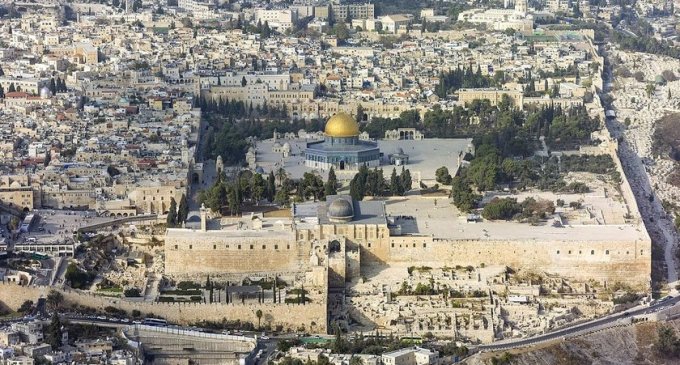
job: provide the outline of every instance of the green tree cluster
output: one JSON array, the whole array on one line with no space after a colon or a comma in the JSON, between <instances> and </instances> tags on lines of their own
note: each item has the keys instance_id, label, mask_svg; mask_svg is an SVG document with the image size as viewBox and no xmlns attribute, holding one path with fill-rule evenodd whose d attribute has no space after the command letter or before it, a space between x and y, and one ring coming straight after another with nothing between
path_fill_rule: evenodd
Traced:
<instances>
[{"instance_id":1,"label":"green tree cluster","mask_svg":"<svg viewBox=\"0 0 680 365\"><path fill-rule=\"evenodd\" d=\"M452 178L447 167L443 166L439 168L438 168L435 173L436 181L439 183L446 185L450 185L452 181Z\"/></svg>"},{"instance_id":2,"label":"green tree cluster","mask_svg":"<svg viewBox=\"0 0 680 365\"><path fill-rule=\"evenodd\" d=\"M297 190L297 195L300 200L307 200L311 198L315 201L325 199L325 192L326 188L323 181L321 177L313 173L305 172L302 179L298 185Z\"/></svg>"},{"instance_id":3,"label":"green tree cluster","mask_svg":"<svg viewBox=\"0 0 680 365\"><path fill-rule=\"evenodd\" d=\"M527 198L519 204L515 198L500 198L496 197L486 204L482 212L482 216L486 219L493 220L506 220L515 219L521 221L527 221L531 223L535 223L546 218L554 213L555 207L553 202L541 199L537 200L531 197Z\"/></svg>"},{"instance_id":4,"label":"green tree cluster","mask_svg":"<svg viewBox=\"0 0 680 365\"><path fill-rule=\"evenodd\" d=\"M461 176L457 176L452 179L452 189L451 196L453 200L454 204L460 211L465 212L469 212L476 207L481 197L473 192L469 182Z\"/></svg>"},{"instance_id":5,"label":"green tree cluster","mask_svg":"<svg viewBox=\"0 0 680 365\"><path fill-rule=\"evenodd\" d=\"M679 340L675 329L667 325L663 325L658 328L656 341L654 342L653 347L656 352L663 357L668 358L676 358L680 356L680 340Z\"/></svg>"},{"instance_id":6,"label":"green tree cluster","mask_svg":"<svg viewBox=\"0 0 680 365\"><path fill-rule=\"evenodd\" d=\"M561 113L554 117L549 126L547 137L547 142L554 148L561 148L568 149L573 148L579 144L589 140L591 133L599 129L601 125L599 118L591 118L585 107L569 108L565 113Z\"/></svg>"},{"instance_id":7,"label":"green tree cluster","mask_svg":"<svg viewBox=\"0 0 680 365\"><path fill-rule=\"evenodd\" d=\"M254 31L258 33L262 39L266 39L271 37L272 33L272 31L267 20L263 24L259 19L255 30Z\"/></svg>"},{"instance_id":8,"label":"green tree cluster","mask_svg":"<svg viewBox=\"0 0 680 365\"><path fill-rule=\"evenodd\" d=\"M244 160L246 150L249 145L244 136L233 125L224 125L216 135L208 134L206 146L208 154L211 158L215 158L222 155L225 165L234 165Z\"/></svg>"},{"instance_id":9,"label":"green tree cluster","mask_svg":"<svg viewBox=\"0 0 680 365\"><path fill-rule=\"evenodd\" d=\"M481 68L479 65L474 71L471 63L467 68L459 67L452 71L441 73L439 77L439 82L435 89L435 93L441 98L445 98L448 93L457 91L458 89L465 88L481 88L493 86L495 84L493 78L482 74Z\"/></svg>"},{"instance_id":10,"label":"green tree cluster","mask_svg":"<svg viewBox=\"0 0 680 365\"><path fill-rule=\"evenodd\" d=\"M64 298L62 294L59 292L55 290L51 290L48 294L46 301L49 310L52 311L58 311L63 303Z\"/></svg>"},{"instance_id":11,"label":"green tree cluster","mask_svg":"<svg viewBox=\"0 0 680 365\"><path fill-rule=\"evenodd\" d=\"M69 282L71 287L75 289L88 289L92 281L96 275L92 273L81 270L75 263L70 263L67 268L65 275L65 279Z\"/></svg>"},{"instance_id":12,"label":"green tree cluster","mask_svg":"<svg viewBox=\"0 0 680 365\"><path fill-rule=\"evenodd\" d=\"M366 196L374 196L378 197L387 195L396 196L404 195L407 191L411 190L412 182L412 178L409 170L402 167L401 173L397 174L396 168L393 168L389 181L385 180L382 169L374 169L372 170L365 166L362 166L354 177L350 183L350 194L354 200L361 200Z\"/></svg>"},{"instance_id":13,"label":"green tree cluster","mask_svg":"<svg viewBox=\"0 0 680 365\"><path fill-rule=\"evenodd\" d=\"M22 303L22 304L17 310L18 313L26 313L30 312L33 308L34 302L30 300L27 300Z\"/></svg>"},{"instance_id":14,"label":"green tree cluster","mask_svg":"<svg viewBox=\"0 0 680 365\"><path fill-rule=\"evenodd\" d=\"M141 297L141 293L140 289L136 288L127 288L129 289L125 289L124 294L125 297Z\"/></svg>"},{"instance_id":15,"label":"green tree cluster","mask_svg":"<svg viewBox=\"0 0 680 365\"><path fill-rule=\"evenodd\" d=\"M258 105L254 106L250 103L222 98L216 100L212 98L206 98L201 96L198 101L198 105L204 113L208 113L225 117L238 119L251 118L261 118L284 119L288 117L287 113L284 107L269 106L266 102L261 106ZM242 86L246 86L247 82L244 76L241 82Z\"/></svg>"},{"instance_id":16,"label":"green tree cluster","mask_svg":"<svg viewBox=\"0 0 680 365\"><path fill-rule=\"evenodd\" d=\"M625 32L614 31L611 38L614 42L619 44L623 49L672 57L673 58L680 59L680 48L676 47L664 40L659 40L653 36L646 35L638 36L633 36L623 33Z\"/></svg>"},{"instance_id":17,"label":"green tree cluster","mask_svg":"<svg viewBox=\"0 0 680 365\"><path fill-rule=\"evenodd\" d=\"M57 77L55 81L55 78L51 78L48 87L53 95L55 95L58 93L67 91L67 88L64 80L63 80L59 77Z\"/></svg>"},{"instance_id":18,"label":"green tree cluster","mask_svg":"<svg viewBox=\"0 0 680 365\"><path fill-rule=\"evenodd\" d=\"M270 202L274 202L277 194L274 182L274 176L271 172L265 180L261 174L248 171L242 171L234 181L230 182L225 181L223 175L219 175L213 186L208 189L199 192L198 197L198 202L216 212L221 211L222 207L228 207L229 211L231 215L238 214L241 212L241 204L247 201L257 204L264 199Z\"/></svg>"},{"instance_id":19,"label":"green tree cluster","mask_svg":"<svg viewBox=\"0 0 680 365\"><path fill-rule=\"evenodd\" d=\"M369 123L363 124L361 126L362 131L367 132L371 138L383 138L386 131L401 128L422 128L420 114L415 110L411 110L409 111L405 111L400 114L399 118L391 118L373 117Z\"/></svg>"},{"instance_id":20,"label":"green tree cluster","mask_svg":"<svg viewBox=\"0 0 680 365\"><path fill-rule=\"evenodd\" d=\"M515 215L520 213L522 210L521 205L517 203L517 199L513 198L495 198L483 207L482 215L485 219L492 220L508 220L513 219Z\"/></svg>"},{"instance_id":21,"label":"green tree cluster","mask_svg":"<svg viewBox=\"0 0 680 365\"><path fill-rule=\"evenodd\" d=\"M52 315L50 323L45 329L44 334L45 342L51 346L53 350L58 350L62 345L62 326L59 314L55 311Z\"/></svg>"}]
</instances>

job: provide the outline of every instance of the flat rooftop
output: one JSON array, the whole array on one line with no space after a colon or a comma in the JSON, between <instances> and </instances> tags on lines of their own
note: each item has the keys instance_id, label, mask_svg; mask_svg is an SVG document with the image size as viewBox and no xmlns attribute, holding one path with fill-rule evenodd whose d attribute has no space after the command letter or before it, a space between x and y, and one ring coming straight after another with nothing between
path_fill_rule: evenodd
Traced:
<instances>
[{"instance_id":1,"label":"flat rooftop","mask_svg":"<svg viewBox=\"0 0 680 365\"><path fill-rule=\"evenodd\" d=\"M243 223L240 228L235 219L230 219L229 223L223 224L218 220L208 220L208 228L205 232L200 230L200 224L192 223L191 228L167 228L165 237L182 238L190 239L198 236L206 238L208 237L225 238L274 238L289 239L293 240L295 238L293 233L289 228L292 222L291 218L267 218L263 219L262 229L253 229L248 227L247 222L250 217L244 217L240 219Z\"/></svg>"},{"instance_id":2,"label":"flat rooftop","mask_svg":"<svg viewBox=\"0 0 680 365\"><path fill-rule=\"evenodd\" d=\"M382 201L353 201L354 217L349 223L334 223L337 224L387 224L385 213ZM314 222L316 217L319 224L334 224L329 221L327 213L329 205L335 200L341 198L341 196L336 195L328 197L327 201L302 203L295 205L295 216L296 220L302 220L308 222Z\"/></svg>"},{"instance_id":3,"label":"flat rooftop","mask_svg":"<svg viewBox=\"0 0 680 365\"><path fill-rule=\"evenodd\" d=\"M432 197L410 196L399 198L392 198L385 200L385 205L387 216L401 226L403 235L426 236L445 239L496 240L577 241L616 241L649 240L649 236L641 223L626 223L622 220L609 224L605 221L594 219L585 209L577 210L570 208L556 208L565 218L563 227L553 227L550 220L538 226L511 221L483 221L475 223L468 223L466 215L460 212L447 197L436 198ZM568 202L578 200L581 194L566 194L560 198ZM585 198L584 207L590 201ZM624 212L618 212L623 216Z\"/></svg>"},{"instance_id":4,"label":"flat rooftop","mask_svg":"<svg viewBox=\"0 0 680 365\"><path fill-rule=\"evenodd\" d=\"M472 139L445 139L434 138L419 140L380 140L376 141L380 150L383 155L383 159L380 167L384 172L384 176L389 177L394 167L400 172L401 167L389 164L389 155L397 153L399 148L409 156L409 163L404 167L409 169L414 180L420 179L431 180L435 179L435 172L439 167L446 166L453 176L457 171L459 154L466 152ZM275 171L282 167L289 173L292 178L302 178L305 172L314 172L327 179L327 171L306 167L304 156L307 142L315 141L318 139L277 139L279 144L289 143L291 150L289 157L284 159L282 153L274 153L272 149L275 142L271 139L257 142L256 147L256 163L268 174L271 170ZM336 174L339 179L350 180L355 175L355 171L340 171L336 170Z\"/></svg>"}]
</instances>

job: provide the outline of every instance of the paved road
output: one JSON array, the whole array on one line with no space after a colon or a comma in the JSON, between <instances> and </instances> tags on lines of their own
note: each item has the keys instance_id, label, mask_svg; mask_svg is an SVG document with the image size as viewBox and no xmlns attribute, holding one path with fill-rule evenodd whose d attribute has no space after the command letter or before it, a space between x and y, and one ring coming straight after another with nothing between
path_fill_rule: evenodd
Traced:
<instances>
[{"instance_id":1,"label":"paved road","mask_svg":"<svg viewBox=\"0 0 680 365\"><path fill-rule=\"evenodd\" d=\"M619 145L618 153L624 172L634 194L646 227L654 244L662 244L664 251L664 259L666 267L666 278L671 294L675 295L679 293L675 288L679 279L677 258L675 254L677 250L677 241L676 232L673 224L661 205L660 199L656 198L643 163L640 157L630 147L624 139ZM607 119L606 125L611 134L615 138L625 138L623 123L615 119ZM611 67L603 72L604 76L605 94L611 92L608 85L613 85L613 71ZM606 60L608 54L606 49L601 53ZM648 200L650 196L654 197L653 201ZM612 105L608 107L615 109Z\"/></svg>"},{"instance_id":2,"label":"paved road","mask_svg":"<svg viewBox=\"0 0 680 365\"><path fill-rule=\"evenodd\" d=\"M278 340L274 339L267 340L260 340L260 347L263 351L259 359L255 361L255 365L264 365L269 364L270 359L273 357L276 352L277 344Z\"/></svg>"},{"instance_id":3,"label":"paved road","mask_svg":"<svg viewBox=\"0 0 680 365\"><path fill-rule=\"evenodd\" d=\"M475 349L481 351L497 351L533 345L543 342L586 334L625 323L620 321L636 315L649 314L674 305L680 301L680 297L675 297L662 302L656 303L650 306L639 306L622 313L615 314L578 325L572 326L544 334L525 339L501 341L486 345L477 346Z\"/></svg>"},{"instance_id":4,"label":"paved road","mask_svg":"<svg viewBox=\"0 0 680 365\"><path fill-rule=\"evenodd\" d=\"M155 302L159 295L159 288L161 277L162 276L155 273L149 273L147 279L146 283L147 283L144 293L143 292L144 297L144 301L151 302Z\"/></svg>"},{"instance_id":5,"label":"paved road","mask_svg":"<svg viewBox=\"0 0 680 365\"><path fill-rule=\"evenodd\" d=\"M70 261L71 260L61 257L54 259L58 261L55 263L54 273L52 279L51 286L56 286L62 288L63 286L65 273Z\"/></svg>"}]
</instances>

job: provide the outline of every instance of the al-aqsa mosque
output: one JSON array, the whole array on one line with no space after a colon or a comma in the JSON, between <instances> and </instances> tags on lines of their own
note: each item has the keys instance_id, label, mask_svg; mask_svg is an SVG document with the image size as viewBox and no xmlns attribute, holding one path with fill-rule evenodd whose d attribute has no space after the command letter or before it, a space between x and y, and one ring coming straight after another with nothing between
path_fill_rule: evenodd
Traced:
<instances>
[{"instance_id":1,"label":"al-aqsa mosque","mask_svg":"<svg viewBox=\"0 0 680 365\"><path fill-rule=\"evenodd\" d=\"M324 141L307 142L305 153L305 166L318 169L327 170L332 167L337 170L358 170L360 166L375 167L380 165L380 151L376 142L361 140L359 138L360 131L358 123L350 115L341 112L336 114L330 118L326 124L324 134Z\"/></svg>"}]
</instances>

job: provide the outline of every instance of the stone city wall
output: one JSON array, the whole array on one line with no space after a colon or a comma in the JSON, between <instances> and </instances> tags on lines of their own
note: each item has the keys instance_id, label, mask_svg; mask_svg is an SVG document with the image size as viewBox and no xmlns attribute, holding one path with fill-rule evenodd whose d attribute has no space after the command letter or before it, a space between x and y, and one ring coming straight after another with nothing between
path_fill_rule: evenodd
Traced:
<instances>
[{"instance_id":1,"label":"stone city wall","mask_svg":"<svg viewBox=\"0 0 680 365\"><path fill-rule=\"evenodd\" d=\"M311 245L295 244L292 238L288 239L280 237L247 237L241 238L210 235L209 237L203 236L199 231L192 237L165 236L165 273L169 275L224 273L288 272L293 271L304 271L309 261L311 250Z\"/></svg>"},{"instance_id":2,"label":"stone city wall","mask_svg":"<svg viewBox=\"0 0 680 365\"><path fill-rule=\"evenodd\" d=\"M525 268L557 274L569 278L586 281L592 279L602 283L622 282L641 289L648 289L651 270L651 240L611 241L566 241L538 240L516 241L494 240L451 240L437 239L427 236L380 237L376 235L373 239L347 239L349 243L361 246L361 267L368 267L378 265L430 266L505 265L515 268ZM244 241L240 250L231 243L228 249L218 242L214 243L194 242L191 250L169 248L166 241L166 272L170 274L215 273L304 271L308 268L313 243L280 241L276 243L261 240L255 243Z\"/></svg>"},{"instance_id":3,"label":"stone city wall","mask_svg":"<svg viewBox=\"0 0 680 365\"><path fill-rule=\"evenodd\" d=\"M108 306L112 306L127 311L129 315L134 310L138 310L144 315L151 314L162 317L170 322L185 325L203 320L218 321L223 319L250 322L257 325L258 321L256 312L259 308L263 313L261 324L274 326L281 325L285 330L289 329L294 330L304 327L306 331L317 333L325 333L327 329L327 304L325 300L321 300L304 305L272 303L256 304L233 304L215 303L211 304L195 303L162 303L130 301L116 298L109 298L86 293L74 290L58 290L64 295L65 301L69 304L76 304L101 310ZM15 311L26 299L35 302L41 297L46 297L52 288L43 286L23 286L7 283L0 283L0 300Z\"/></svg>"},{"instance_id":4,"label":"stone city wall","mask_svg":"<svg viewBox=\"0 0 680 365\"><path fill-rule=\"evenodd\" d=\"M380 257L380 254L362 254L362 264L366 262L365 258L373 256L390 265L430 266L505 265L515 268L525 268L554 273L564 277L587 281L593 279L601 283L613 283L618 281L642 289L649 289L651 268L651 240L638 240L609 242L601 241L554 241L548 240L522 241L472 240L441 240L428 237L390 237L387 257ZM386 249L381 247L373 249L363 247L365 251L381 252Z\"/></svg>"}]
</instances>

